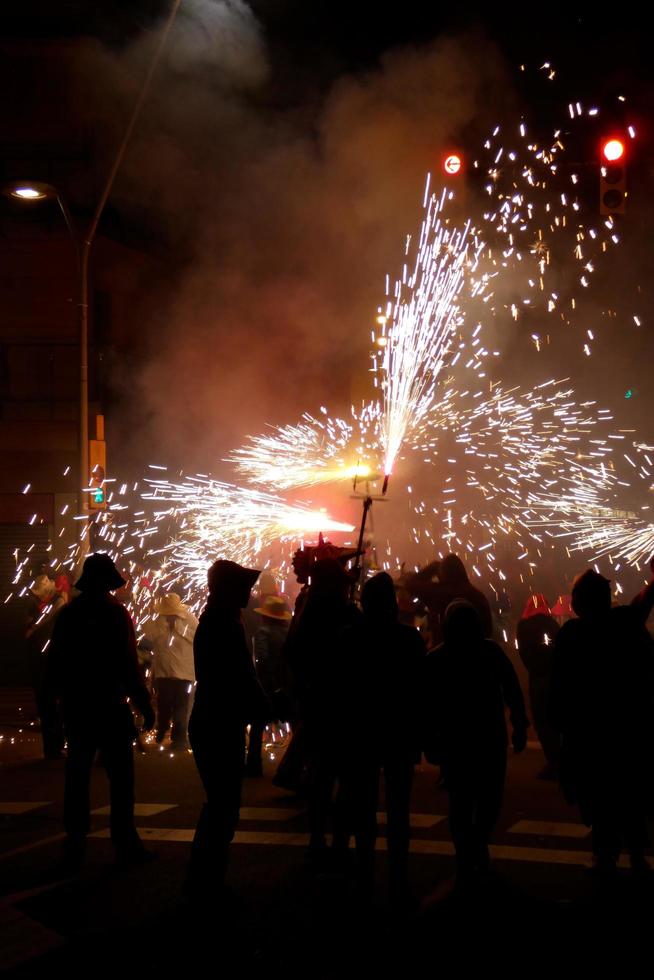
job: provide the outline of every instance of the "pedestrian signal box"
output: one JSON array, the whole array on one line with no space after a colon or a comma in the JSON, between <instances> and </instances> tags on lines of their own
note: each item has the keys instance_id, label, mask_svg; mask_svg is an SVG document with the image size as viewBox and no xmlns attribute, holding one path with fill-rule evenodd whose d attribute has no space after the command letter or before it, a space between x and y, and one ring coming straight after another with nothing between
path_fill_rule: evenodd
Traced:
<instances>
[{"instance_id":1,"label":"pedestrian signal box","mask_svg":"<svg viewBox=\"0 0 654 980\"><path fill-rule=\"evenodd\" d=\"M104 439L104 416L98 416L96 420L96 434L98 438L89 441L89 477L88 506L90 510L106 509L106 443Z\"/></svg>"}]
</instances>

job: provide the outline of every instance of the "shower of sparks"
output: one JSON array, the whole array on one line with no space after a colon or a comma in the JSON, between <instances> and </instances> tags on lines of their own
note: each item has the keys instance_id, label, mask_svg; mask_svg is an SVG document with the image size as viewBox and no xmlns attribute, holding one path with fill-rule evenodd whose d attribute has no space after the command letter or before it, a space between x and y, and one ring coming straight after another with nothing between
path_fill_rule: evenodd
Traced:
<instances>
[{"instance_id":1,"label":"shower of sparks","mask_svg":"<svg viewBox=\"0 0 654 980\"><path fill-rule=\"evenodd\" d=\"M270 427L266 434L249 438L244 446L234 451L226 461L234 463L239 471L250 483L273 488L278 491L346 480L366 479L371 477L376 456L378 419L373 406L366 406L358 413L352 408L352 420L348 422L341 419L329 417L326 409L322 407L323 420L305 413L299 424L280 427Z\"/></svg>"},{"instance_id":2,"label":"shower of sparks","mask_svg":"<svg viewBox=\"0 0 654 980\"><path fill-rule=\"evenodd\" d=\"M442 217L447 194L429 194L426 187L427 204L417 248L412 260L410 240L407 246L402 276L396 281L392 297L388 297L385 312L380 318L381 362L378 366L383 402L381 429L384 475L390 474L408 432L420 423L433 405L437 395L436 382L450 352L456 330L464 322L458 298L468 277L476 270L477 258L483 246L468 220L461 229L452 226ZM484 287L474 281L473 293Z\"/></svg>"},{"instance_id":3,"label":"shower of sparks","mask_svg":"<svg viewBox=\"0 0 654 980\"><path fill-rule=\"evenodd\" d=\"M132 577L130 608L138 623L148 619L152 592L173 587L193 609L203 600L207 565L220 556L259 566L273 547L283 551L280 567L287 567L291 548L321 531L350 533L352 526L277 496L295 488L369 480L406 468L408 473L420 472L421 492L407 485L407 522L379 549L385 569L400 567L408 544L419 545L425 557L455 549L465 557L473 573L498 593L511 576L526 580L552 549L641 568L654 549L654 531L642 493L653 492L654 449L612 426L611 412L592 401L577 402L569 380L550 380L529 390L502 384L502 351L487 348L482 334L522 336L535 358L558 341L592 355L601 332L593 312L586 317L584 302L619 238L614 218L586 213L582 190L588 174L568 161L561 130L539 139L522 119L516 126L494 128L473 163L486 184L482 213L475 219L460 216L462 205L450 191L433 193L427 181L422 227L416 244L408 237L402 273L387 288L371 339L373 392L368 403L341 418L323 409L293 425L273 426L235 450L227 460L250 486L246 488L200 476L167 480L164 467L152 467L162 477L146 479L146 491L120 483L108 485L109 508L95 518L96 547L106 549ZM76 569L84 542L84 528L62 512L74 539L62 556L56 541L47 548L52 568ZM35 547L14 551L14 590L4 601L26 592L34 575ZM565 131L600 109L572 101L566 109ZM628 310L637 329L646 322L638 310ZM550 81L555 70L546 62L541 68Z\"/></svg>"},{"instance_id":4,"label":"shower of sparks","mask_svg":"<svg viewBox=\"0 0 654 980\"><path fill-rule=\"evenodd\" d=\"M600 502L591 494L571 494L568 498L546 497L533 499L529 526L543 529L555 539L566 539L570 551L589 553L594 561L607 557L618 570L622 562L640 569L646 565L654 554L654 524L632 511L620 511ZM539 512L540 520L534 513Z\"/></svg>"},{"instance_id":5,"label":"shower of sparks","mask_svg":"<svg viewBox=\"0 0 654 980\"><path fill-rule=\"evenodd\" d=\"M268 567L273 554L281 573L290 568L290 556L306 537L313 541L321 534L351 534L355 525L332 519L324 510L287 502L271 494L214 480L207 476L185 477L176 482L166 479L164 467L150 467L162 475L144 480L144 488L122 484L108 494L108 508L96 515L93 527L93 548L108 553L129 581L126 603L139 631L152 614L151 600L154 593L174 590L197 613L206 599L206 573L212 562L219 558L227 558L254 567ZM77 572L84 550L85 533L74 526L72 518L67 526L70 538L72 529L80 531L63 551L50 551L50 567L53 573L65 573L71 578ZM14 589L6 599L25 595L34 581L33 562L37 557L34 544L21 553L14 551Z\"/></svg>"},{"instance_id":6,"label":"shower of sparks","mask_svg":"<svg viewBox=\"0 0 654 980\"><path fill-rule=\"evenodd\" d=\"M166 480L149 480L150 490L143 498L155 504L157 519L173 520L176 529L171 541L165 545L162 553L166 559L166 578L185 575L196 588L205 587L207 567L217 558L227 558L245 564L251 564L262 551L277 542L296 542L306 535L317 535L321 532L352 532L355 526L333 520L323 511L289 503L273 495L201 477L193 477L181 483L173 483Z\"/></svg>"}]
</instances>

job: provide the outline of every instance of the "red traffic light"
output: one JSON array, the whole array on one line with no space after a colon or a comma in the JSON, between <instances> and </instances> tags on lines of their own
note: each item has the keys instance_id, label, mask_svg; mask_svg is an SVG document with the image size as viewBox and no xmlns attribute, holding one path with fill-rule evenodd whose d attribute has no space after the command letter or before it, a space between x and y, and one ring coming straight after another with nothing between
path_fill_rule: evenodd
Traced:
<instances>
[{"instance_id":1,"label":"red traffic light","mask_svg":"<svg viewBox=\"0 0 654 980\"><path fill-rule=\"evenodd\" d=\"M603 159L608 162L613 163L622 159L625 152L625 146L623 141L616 137L612 137L603 141L601 150Z\"/></svg>"},{"instance_id":2,"label":"red traffic light","mask_svg":"<svg viewBox=\"0 0 654 980\"><path fill-rule=\"evenodd\" d=\"M463 170L463 161L461 155L458 153L450 153L445 156L443 160L443 169L446 175L451 176L457 175Z\"/></svg>"}]
</instances>

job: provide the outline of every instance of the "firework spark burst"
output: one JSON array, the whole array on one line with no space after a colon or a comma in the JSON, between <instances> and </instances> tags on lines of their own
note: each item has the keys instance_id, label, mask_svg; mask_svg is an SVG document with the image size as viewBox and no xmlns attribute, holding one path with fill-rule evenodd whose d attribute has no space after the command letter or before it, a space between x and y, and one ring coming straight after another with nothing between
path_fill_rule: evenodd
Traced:
<instances>
[{"instance_id":1,"label":"firework spark burst","mask_svg":"<svg viewBox=\"0 0 654 980\"><path fill-rule=\"evenodd\" d=\"M411 270L411 242L407 242L406 257L401 278L396 281L392 298L388 296L385 312L379 318L382 328L377 339L383 351L380 364L374 363L379 373L383 402L381 429L384 475L390 475L409 430L418 425L433 406L437 396L436 382L445 364L456 331L463 321L459 297L466 281L475 271L479 253L483 247L469 220L460 228L450 226L443 215L447 194L444 190L441 195L429 194L429 179L425 189L425 213ZM472 292L480 291L484 284L472 280Z\"/></svg>"}]
</instances>

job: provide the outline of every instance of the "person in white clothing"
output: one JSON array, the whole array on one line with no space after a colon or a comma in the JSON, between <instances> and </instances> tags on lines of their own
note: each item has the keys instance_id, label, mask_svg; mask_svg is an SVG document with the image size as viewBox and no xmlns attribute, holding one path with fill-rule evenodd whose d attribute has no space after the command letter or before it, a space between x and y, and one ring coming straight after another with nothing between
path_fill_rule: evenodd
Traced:
<instances>
[{"instance_id":1,"label":"person in white clothing","mask_svg":"<svg viewBox=\"0 0 654 980\"><path fill-rule=\"evenodd\" d=\"M178 749L188 747L188 721L195 679L193 655L193 641L198 621L176 593L168 593L157 600L154 606L155 617L146 627L146 643L153 651L154 688L156 693L157 708L156 741L160 744L164 739L172 723L171 746Z\"/></svg>"}]
</instances>

